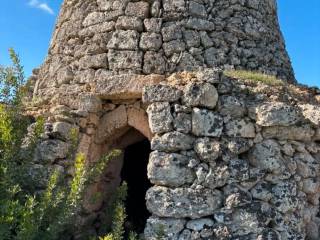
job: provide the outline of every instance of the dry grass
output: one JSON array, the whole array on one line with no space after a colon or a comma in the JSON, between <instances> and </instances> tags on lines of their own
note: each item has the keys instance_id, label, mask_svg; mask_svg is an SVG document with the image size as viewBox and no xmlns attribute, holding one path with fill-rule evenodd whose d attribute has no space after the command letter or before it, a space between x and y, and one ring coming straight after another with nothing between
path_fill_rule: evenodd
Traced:
<instances>
[{"instance_id":1,"label":"dry grass","mask_svg":"<svg viewBox=\"0 0 320 240\"><path fill-rule=\"evenodd\" d=\"M258 72L249 71L241 70L226 70L225 72L224 70L224 75L228 77L244 80L248 80L256 82L260 82L268 85L275 86L281 86L285 84L284 81L283 81L279 79L274 76L265 74Z\"/></svg>"}]
</instances>

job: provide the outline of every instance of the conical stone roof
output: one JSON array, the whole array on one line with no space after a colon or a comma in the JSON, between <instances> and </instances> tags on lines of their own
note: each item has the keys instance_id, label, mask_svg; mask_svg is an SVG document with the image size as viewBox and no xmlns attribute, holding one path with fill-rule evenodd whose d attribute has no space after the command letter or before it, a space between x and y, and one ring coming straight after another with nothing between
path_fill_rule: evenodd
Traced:
<instances>
[{"instance_id":1,"label":"conical stone roof","mask_svg":"<svg viewBox=\"0 0 320 240\"><path fill-rule=\"evenodd\" d=\"M50 46L47 58L40 71L35 89L35 96L53 96L56 92L69 86L74 90L85 84L92 84L99 79L105 78L104 82L108 81L108 77L121 74L140 74L144 75L155 74L162 75L184 70L192 70L202 67L210 68L217 67L224 69L231 68L253 70L275 75L290 82L295 81L291 65L279 27L277 16L277 9L275 0L196 0L192 1L184 0L149 0L141 1L119 0L96 0L92 1L76 0L64 0ZM119 83L125 85L129 83Z\"/></svg>"}]
</instances>

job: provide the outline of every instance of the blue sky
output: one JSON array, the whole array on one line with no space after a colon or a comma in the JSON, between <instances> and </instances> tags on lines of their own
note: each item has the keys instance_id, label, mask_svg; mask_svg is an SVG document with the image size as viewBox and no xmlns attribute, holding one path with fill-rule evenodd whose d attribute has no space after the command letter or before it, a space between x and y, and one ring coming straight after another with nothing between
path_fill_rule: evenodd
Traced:
<instances>
[{"instance_id":1,"label":"blue sky","mask_svg":"<svg viewBox=\"0 0 320 240\"><path fill-rule=\"evenodd\" d=\"M62 0L1 0L0 7L0 64L4 65L9 63L7 51L8 47L14 47L19 54L25 67L26 74L30 75L32 69L40 65L46 56L49 43L59 9ZM320 0L307 0L302 2L301 0L278 0L279 14L281 28L285 38L288 51L291 58L296 75L297 80L301 83L313 86L316 85L320 87Z\"/></svg>"}]
</instances>

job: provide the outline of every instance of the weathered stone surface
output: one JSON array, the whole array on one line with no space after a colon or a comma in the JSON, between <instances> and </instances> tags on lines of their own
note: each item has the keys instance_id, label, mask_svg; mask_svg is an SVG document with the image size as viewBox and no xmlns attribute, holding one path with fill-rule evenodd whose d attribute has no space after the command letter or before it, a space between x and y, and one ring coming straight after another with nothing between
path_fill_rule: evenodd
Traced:
<instances>
[{"instance_id":1,"label":"weathered stone surface","mask_svg":"<svg viewBox=\"0 0 320 240\"><path fill-rule=\"evenodd\" d=\"M140 41L140 43L139 47L143 50L149 50L156 51L160 49L162 45L162 39L161 35L157 33L152 33L153 32L149 33L142 33Z\"/></svg>"},{"instance_id":2,"label":"weathered stone surface","mask_svg":"<svg viewBox=\"0 0 320 240\"><path fill-rule=\"evenodd\" d=\"M154 133L163 133L171 131L173 128L173 118L171 114L171 111L169 103L165 102L160 102L156 103L152 103L152 104L148 106L147 110L150 128L153 134Z\"/></svg>"},{"instance_id":3,"label":"weathered stone surface","mask_svg":"<svg viewBox=\"0 0 320 240\"><path fill-rule=\"evenodd\" d=\"M225 186L228 182L230 178L230 171L228 166L223 164L218 164L217 166L211 167L204 177L203 185L208 188L213 189L214 189Z\"/></svg>"},{"instance_id":4,"label":"weathered stone surface","mask_svg":"<svg viewBox=\"0 0 320 240\"><path fill-rule=\"evenodd\" d=\"M174 121L174 129L177 131L188 134L189 133L190 133L192 128L191 115L186 113L179 113L175 116Z\"/></svg>"},{"instance_id":5,"label":"weathered stone surface","mask_svg":"<svg viewBox=\"0 0 320 240\"><path fill-rule=\"evenodd\" d=\"M72 135L77 134L79 129L78 127L69 123L63 122L54 122L52 126L52 133L56 138L60 138L63 140L68 140L72 138Z\"/></svg>"},{"instance_id":6,"label":"weathered stone surface","mask_svg":"<svg viewBox=\"0 0 320 240\"><path fill-rule=\"evenodd\" d=\"M250 176L249 166L249 162L247 160L239 159L232 159L229 164L230 177L236 181L243 182L247 180L249 180Z\"/></svg>"},{"instance_id":7,"label":"weathered stone surface","mask_svg":"<svg viewBox=\"0 0 320 240\"><path fill-rule=\"evenodd\" d=\"M118 18L115 27L117 28L115 29L128 30L135 30L139 32L142 32L143 30L143 25L142 21L138 17L122 16Z\"/></svg>"},{"instance_id":8,"label":"weathered stone surface","mask_svg":"<svg viewBox=\"0 0 320 240\"><path fill-rule=\"evenodd\" d=\"M219 111L222 115L236 117L236 118L243 117L246 112L246 109L244 101L234 96L220 96L219 103L219 107L218 105Z\"/></svg>"},{"instance_id":9,"label":"weathered stone surface","mask_svg":"<svg viewBox=\"0 0 320 240\"><path fill-rule=\"evenodd\" d=\"M155 136L152 140L151 145L151 150L168 151L189 150L193 148L194 139L192 136L188 135L176 131L174 132L165 133L165 134L161 136Z\"/></svg>"},{"instance_id":10,"label":"weathered stone surface","mask_svg":"<svg viewBox=\"0 0 320 240\"><path fill-rule=\"evenodd\" d=\"M309 120L310 122L316 126L320 127L320 107L316 105L306 104L302 104L298 106L301 110L304 117L305 118Z\"/></svg>"},{"instance_id":11,"label":"weathered stone surface","mask_svg":"<svg viewBox=\"0 0 320 240\"><path fill-rule=\"evenodd\" d=\"M146 199L147 203L147 207L150 212L158 216L163 217L169 217L173 216L176 218L183 218L188 217L193 219L213 214L214 211L222 205L222 195L220 191L216 190L210 190L206 189L202 190L196 190L188 188L181 188L171 189L164 187L157 186L150 188L147 192Z\"/></svg>"},{"instance_id":12,"label":"weathered stone surface","mask_svg":"<svg viewBox=\"0 0 320 240\"><path fill-rule=\"evenodd\" d=\"M134 16L142 18L147 18L149 14L149 3L144 1L141 1L137 2L129 2L126 8L125 13L126 15L130 16Z\"/></svg>"},{"instance_id":13,"label":"weathered stone surface","mask_svg":"<svg viewBox=\"0 0 320 240\"><path fill-rule=\"evenodd\" d=\"M192 131L194 135L199 136L218 137L222 134L223 126L223 120L221 116L217 113L204 109L194 108L192 114Z\"/></svg>"},{"instance_id":14,"label":"weathered stone surface","mask_svg":"<svg viewBox=\"0 0 320 240\"><path fill-rule=\"evenodd\" d=\"M289 211L293 211L298 207L297 188L296 183L292 181L285 181L275 185L272 189L272 197L271 202L275 205L277 210L284 213Z\"/></svg>"},{"instance_id":15,"label":"weathered stone surface","mask_svg":"<svg viewBox=\"0 0 320 240\"><path fill-rule=\"evenodd\" d=\"M165 58L163 53L162 52L148 51L146 53L145 51L144 58L143 73L148 74L154 73L157 74L163 74L167 71L168 67L167 65L168 65L167 61Z\"/></svg>"},{"instance_id":16,"label":"weathered stone surface","mask_svg":"<svg viewBox=\"0 0 320 240\"><path fill-rule=\"evenodd\" d=\"M108 99L130 99L141 98L143 89L146 86L158 84L159 82L163 80L163 77L156 75L143 76L126 74L113 76L104 75L103 73L95 75L97 82L95 88L95 93L103 98Z\"/></svg>"},{"instance_id":17,"label":"weathered stone surface","mask_svg":"<svg viewBox=\"0 0 320 240\"><path fill-rule=\"evenodd\" d=\"M207 162L214 162L219 156L221 152L220 142L219 141L208 138L200 138L196 140L194 148L200 159Z\"/></svg>"},{"instance_id":18,"label":"weathered stone surface","mask_svg":"<svg viewBox=\"0 0 320 240\"><path fill-rule=\"evenodd\" d=\"M256 110L256 123L262 126L289 126L294 124L301 120L301 118L297 110L293 107L284 103L280 102L270 102L257 107Z\"/></svg>"},{"instance_id":19,"label":"weathered stone surface","mask_svg":"<svg viewBox=\"0 0 320 240\"><path fill-rule=\"evenodd\" d=\"M217 103L218 99L218 95L217 91L214 86L208 83L191 83L189 84L188 84L184 91L182 101L185 105L195 107L205 107L211 109L215 107Z\"/></svg>"},{"instance_id":20,"label":"weathered stone surface","mask_svg":"<svg viewBox=\"0 0 320 240\"><path fill-rule=\"evenodd\" d=\"M49 140L42 142L41 142L39 146L38 144L37 151L36 161L42 163L53 163L57 160L61 160L65 158L66 158L69 150L69 146L70 145L65 142L58 140Z\"/></svg>"},{"instance_id":21,"label":"weathered stone surface","mask_svg":"<svg viewBox=\"0 0 320 240\"><path fill-rule=\"evenodd\" d=\"M263 137L268 138L275 138L281 140L293 140L302 141L306 142L311 140L315 134L315 132L309 125L305 125L303 126L291 126L287 127L281 126L276 126L263 128L262 135L263 133Z\"/></svg>"},{"instance_id":22,"label":"weathered stone surface","mask_svg":"<svg viewBox=\"0 0 320 240\"><path fill-rule=\"evenodd\" d=\"M124 105L120 106L114 110L105 114L101 119L97 131L96 141L97 143L101 143L106 140L112 137L119 136L120 136L129 128L128 125L128 118L126 109Z\"/></svg>"},{"instance_id":23,"label":"weathered stone surface","mask_svg":"<svg viewBox=\"0 0 320 240\"><path fill-rule=\"evenodd\" d=\"M226 123L225 128L226 135L230 137L238 137L249 138L253 138L256 136L255 131L255 127L253 123L250 120L246 119L234 119L236 120L232 120Z\"/></svg>"},{"instance_id":24,"label":"weathered stone surface","mask_svg":"<svg viewBox=\"0 0 320 240\"><path fill-rule=\"evenodd\" d=\"M277 173L279 173L283 171L284 165L280 147L278 143L276 141L272 140L266 140L262 142L255 145L253 149L250 151L249 156L250 163L254 166L258 167L261 169L266 170L270 172Z\"/></svg>"},{"instance_id":25,"label":"weathered stone surface","mask_svg":"<svg viewBox=\"0 0 320 240\"><path fill-rule=\"evenodd\" d=\"M169 154L161 152L156 151L151 153L149 160L148 169L148 177L152 183L158 185L162 185L172 187L178 187L183 185L192 183L195 177L195 175L192 170L188 166L189 160L186 156L174 153Z\"/></svg>"},{"instance_id":26,"label":"weathered stone surface","mask_svg":"<svg viewBox=\"0 0 320 240\"><path fill-rule=\"evenodd\" d=\"M200 231L205 228L209 228L213 226L214 225L214 221L212 219L208 218L200 218L202 219L197 219L188 221L186 225L187 228L192 230L195 231Z\"/></svg>"},{"instance_id":27,"label":"weathered stone surface","mask_svg":"<svg viewBox=\"0 0 320 240\"><path fill-rule=\"evenodd\" d=\"M146 240L157 240L159 237L159 232L162 232L166 237L166 239L170 240L174 240L178 238L179 234L184 228L185 222L187 222L183 219L167 218L159 218L155 216L152 216L147 220L146 227L144 231L144 236Z\"/></svg>"},{"instance_id":28,"label":"weathered stone surface","mask_svg":"<svg viewBox=\"0 0 320 240\"><path fill-rule=\"evenodd\" d=\"M108 43L107 47L111 49L131 50L134 50L138 48L139 37L139 33L133 30L118 30L113 33L112 37Z\"/></svg>"},{"instance_id":29,"label":"weathered stone surface","mask_svg":"<svg viewBox=\"0 0 320 240\"><path fill-rule=\"evenodd\" d=\"M181 96L181 90L179 90L173 87L166 85L154 85L152 86L146 86L144 89L142 98L144 103L164 102L173 102L178 101Z\"/></svg>"},{"instance_id":30,"label":"weathered stone surface","mask_svg":"<svg viewBox=\"0 0 320 240\"><path fill-rule=\"evenodd\" d=\"M87 55L83 57L79 60L79 65L80 69L99 68L106 68L108 65L108 61L107 54L101 54L97 55L93 55L95 56Z\"/></svg>"},{"instance_id":31,"label":"weathered stone surface","mask_svg":"<svg viewBox=\"0 0 320 240\"><path fill-rule=\"evenodd\" d=\"M299 153L294 156L294 160L296 161L297 165L297 173L301 176L305 178L315 177L319 176L320 170L320 162L313 157L313 156L308 153Z\"/></svg>"},{"instance_id":32,"label":"weathered stone surface","mask_svg":"<svg viewBox=\"0 0 320 240\"><path fill-rule=\"evenodd\" d=\"M110 69L113 70L131 69L132 70L141 71L142 67L142 65L143 53L139 51L125 51L109 50L108 53L108 60Z\"/></svg>"},{"instance_id":33,"label":"weathered stone surface","mask_svg":"<svg viewBox=\"0 0 320 240\"><path fill-rule=\"evenodd\" d=\"M150 141L152 137L152 133L149 126L148 117L145 111L141 109L131 108L130 107L127 111L128 119L128 125L133 127L136 129L146 137L147 137Z\"/></svg>"}]
</instances>

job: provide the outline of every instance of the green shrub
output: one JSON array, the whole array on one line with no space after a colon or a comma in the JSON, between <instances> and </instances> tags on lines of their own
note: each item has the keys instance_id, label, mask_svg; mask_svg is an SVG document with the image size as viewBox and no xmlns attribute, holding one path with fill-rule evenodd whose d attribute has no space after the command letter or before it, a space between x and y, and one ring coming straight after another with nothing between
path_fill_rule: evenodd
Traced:
<instances>
[{"instance_id":1,"label":"green shrub","mask_svg":"<svg viewBox=\"0 0 320 240\"><path fill-rule=\"evenodd\" d=\"M19 154L27 128L29 123L28 118L23 115L23 106L21 100L23 98L25 90L25 83L23 70L18 55L10 48L10 56L14 66L6 67L0 66L0 178L0 240L49 240L68 239L69 231L72 231L75 220L80 210L82 197L85 187L89 182L94 180L97 176L102 174L109 160L119 155L120 151L116 150L101 158L94 168L88 169L85 164L85 158L81 153L75 157L75 173L70 185L66 187L62 177L58 171L54 171L51 175L45 191L35 195L23 188L21 183L28 181L22 176L29 176L22 171L27 171L30 166L30 156L25 154ZM113 226L113 235L120 239L124 229L119 225L123 224L124 214L123 205L119 204L115 209L117 217ZM39 118L35 124L34 133L32 137L32 143L28 145L31 152L36 145L38 139L43 132L44 118ZM70 151L74 152L77 142L76 132L72 132L71 140L72 144ZM121 199L123 199L123 193L121 193Z\"/></svg>"},{"instance_id":2,"label":"green shrub","mask_svg":"<svg viewBox=\"0 0 320 240\"><path fill-rule=\"evenodd\" d=\"M260 82L268 85L275 86L279 86L284 85L284 82L281 80L272 75L268 75L263 73L250 71L240 70L226 70L225 72L224 70L224 75L229 77L244 80L250 80L256 82Z\"/></svg>"}]
</instances>

